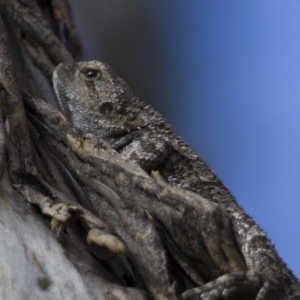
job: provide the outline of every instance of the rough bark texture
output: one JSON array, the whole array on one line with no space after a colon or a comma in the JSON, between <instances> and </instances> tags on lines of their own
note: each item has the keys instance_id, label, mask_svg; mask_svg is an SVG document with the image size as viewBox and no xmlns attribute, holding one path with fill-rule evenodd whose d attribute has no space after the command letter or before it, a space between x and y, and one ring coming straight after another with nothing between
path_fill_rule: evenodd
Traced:
<instances>
[{"instance_id":1,"label":"rough bark texture","mask_svg":"<svg viewBox=\"0 0 300 300\"><path fill-rule=\"evenodd\" d=\"M88 248L84 235L72 225L68 226L68 231L61 234L59 240L50 225L55 229L55 221L50 223L51 218L47 217L35 206L26 202L20 192L27 188L32 192L30 201L50 201L65 198L68 203L77 202L74 192L68 187L62 171L54 156L38 142L33 140L33 132L37 133L28 120L24 107L22 94L26 92L36 97L41 97L49 103L56 104L50 81L53 68L58 63L82 58L82 50L70 14L68 3L64 1L1 1L0 11L1 15L0 26L0 71L1 93L0 136L0 173L1 177L0 200L1 251L0 272L1 279L0 292L0 299L102 299L105 292L114 293L111 267L103 266ZM49 198L51 188L55 189L56 194ZM117 258L110 263L117 265ZM58 189L64 196L58 197ZM121 293L122 288L118 288L117 293Z\"/></svg>"}]
</instances>

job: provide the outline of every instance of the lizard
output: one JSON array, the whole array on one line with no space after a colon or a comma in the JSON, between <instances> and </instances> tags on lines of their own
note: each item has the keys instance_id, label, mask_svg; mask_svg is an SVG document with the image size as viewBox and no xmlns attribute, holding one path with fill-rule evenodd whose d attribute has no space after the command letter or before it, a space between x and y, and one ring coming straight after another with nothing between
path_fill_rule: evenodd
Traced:
<instances>
[{"instance_id":1,"label":"lizard","mask_svg":"<svg viewBox=\"0 0 300 300\"><path fill-rule=\"evenodd\" d=\"M198 294L207 293L207 299L219 299L226 296L227 291L257 280L261 282L261 287L254 299L300 299L300 286L298 280L280 257L269 239L261 228L243 209L211 168L175 132L157 111L134 96L126 82L115 74L111 67L104 63L97 61L82 62L62 63L57 66L53 73L53 86L62 112L71 122L77 131L84 135L94 135L100 145L108 146L120 153L123 157L132 161L150 174L154 171L158 172L159 176L169 184L198 194L212 202L224 207L231 224L235 241L247 267L247 272L227 274L222 274L217 278L212 278L208 275L204 276L206 284L186 291L181 296L186 299Z\"/></svg>"}]
</instances>

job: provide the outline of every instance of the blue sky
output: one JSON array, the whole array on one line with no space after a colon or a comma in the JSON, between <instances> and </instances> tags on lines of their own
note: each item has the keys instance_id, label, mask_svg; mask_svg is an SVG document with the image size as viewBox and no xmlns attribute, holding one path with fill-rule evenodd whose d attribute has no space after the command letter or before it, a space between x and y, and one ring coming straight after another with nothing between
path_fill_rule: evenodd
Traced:
<instances>
[{"instance_id":1,"label":"blue sky","mask_svg":"<svg viewBox=\"0 0 300 300\"><path fill-rule=\"evenodd\" d=\"M280 253L299 277L300 273L300 261L298 257L300 250L299 230L300 226L300 103L300 1L242 1L194 1L181 3L174 13L172 20L179 28L177 37L170 40L173 58L167 67L171 69L170 85L173 81L172 99L189 99L188 105L183 105L180 100L173 102L175 107L169 118L173 121L181 112L176 125L182 136L194 146L217 172L242 205L261 225L272 239ZM180 81L183 75L186 79L185 90L181 89Z\"/></svg>"},{"instance_id":2,"label":"blue sky","mask_svg":"<svg viewBox=\"0 0 300 300\"><path fill-rule=\"evenodd\" d=\"M300 261L297 256L300 251L299 229L300 225L300 78L300 2L291 0L286 1L268 0L201 0L177 1L155 0L139 2L139 10L151 23L151 37L150 42L143 41L143 34L139 33L128 41L135 50L136 64L153 79L150 83L151 98L155 98L154 103L180 134L210 165L219 175L248 213L258 221L272 240L281 255L298 277L300 277ZM118 69L118 63L109 60L110 56L105 54L99 33L104 31L103 26L87 23L95 14L97 20L97 10L86 13L82 10L75 13L86 48L86 59L101 59ZM125 36L131 29L126 28L130 21L121 20L117 26ZM108 14L116 10L105 11L105 0L101 8L102 14ZM128 76L122 75L126 81L130 81L130 71ZM118 0L112 0L115 6L121 5ZM116 49L116 55L124 55Z\"/></svg>"}]
</instances>

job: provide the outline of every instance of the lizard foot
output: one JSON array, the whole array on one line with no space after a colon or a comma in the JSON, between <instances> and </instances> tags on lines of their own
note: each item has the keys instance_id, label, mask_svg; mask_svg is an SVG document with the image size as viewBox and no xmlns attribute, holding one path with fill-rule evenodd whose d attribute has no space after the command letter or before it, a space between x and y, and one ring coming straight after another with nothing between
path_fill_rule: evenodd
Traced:
<instances>
[{"instance_id":1,"label":"lizard foot","mask_svg":"<svg viewBox=\"0 0 300 300\"><path fill-rule=\"evenodd\" d=\"M265 277L259 274L250 271L248 272L243 272L226 274L200 287L188 290L182 294L182 299L187 300L197 295L203 300L231 299L249 299L262 300L266 299L269 294L271 288L271 284L270 280L266 280Z\"/></svg>"}]
</instances>

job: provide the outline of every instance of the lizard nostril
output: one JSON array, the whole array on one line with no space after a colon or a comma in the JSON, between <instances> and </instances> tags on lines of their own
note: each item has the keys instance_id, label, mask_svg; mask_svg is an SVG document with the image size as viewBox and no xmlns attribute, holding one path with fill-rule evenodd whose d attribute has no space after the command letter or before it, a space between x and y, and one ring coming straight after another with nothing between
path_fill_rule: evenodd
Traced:
<instances>
[{"instance_id":1,"label":"lizard nostril","mask_svg":"<svg viewBox=\"0 0 300 300\"><path fill-rule=\"evenodd\" d=\"M70 71L72 68L73 64L70 63L66 65L65 69L68 71Z\"/></svg>"}]
</instances>

